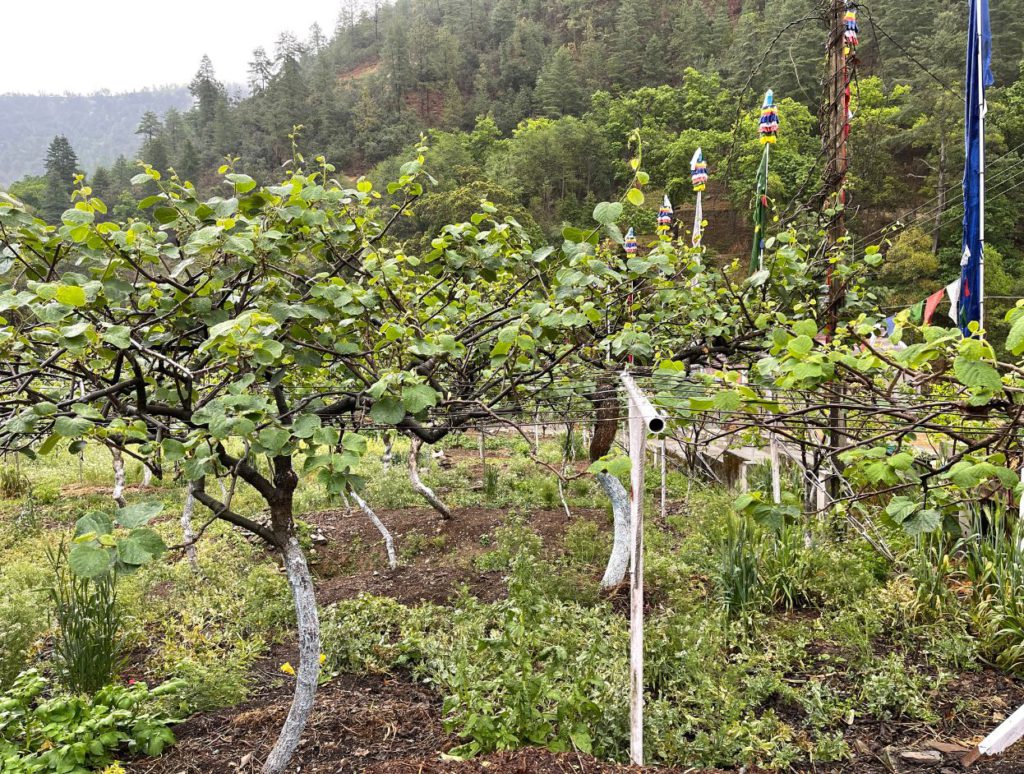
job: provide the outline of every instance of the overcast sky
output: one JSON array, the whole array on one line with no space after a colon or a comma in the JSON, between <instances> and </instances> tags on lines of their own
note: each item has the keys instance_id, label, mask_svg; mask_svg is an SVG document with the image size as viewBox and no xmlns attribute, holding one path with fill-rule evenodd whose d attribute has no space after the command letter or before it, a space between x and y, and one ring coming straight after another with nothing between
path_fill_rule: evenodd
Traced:
<instances>
[{"instance_id":1,"label":"overcast sky","mask_svg":"<svg viewBox=\"0 0 1024 774\"><path fill-rule=\"evenodd\" d=\"M304 41L312 24L317 21L328 35L333 29L341 3L336 0L251 0L228 2L221 0L174 0L164 3L117 0L89 3L78 0L2 0L0 92L41 93L86 93L106 89L116 93L157 85L188 84L204 53L209 55L221 82L244 84L252 49L263 44L269 51L281 31L291 31Z\"/></svg>"}]
</instances>

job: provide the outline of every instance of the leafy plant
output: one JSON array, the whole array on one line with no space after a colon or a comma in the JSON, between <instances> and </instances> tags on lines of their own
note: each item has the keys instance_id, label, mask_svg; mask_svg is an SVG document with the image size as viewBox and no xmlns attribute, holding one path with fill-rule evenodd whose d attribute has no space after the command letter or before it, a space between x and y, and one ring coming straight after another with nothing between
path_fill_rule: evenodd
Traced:
<instances>
[{"instance_id":1,"label":"leafy plant","mask_svg":"<svg viewBox=\"0 0 1024 774\"><path fill-rule=\"evenodd\" d=\"M57 625L54 647L54 655L61 681L68 690L79 693L92 693L112 681L121 668L125 646L123 631L123 623L116 596L117 571L107 572L95 577L80 576L70 570L69 552L62 542L56 549L48 549L47 555L53 571L53 582L49 589L49 595Z\"/></svg>"},{"instance_id":2,"label":"leafy plant","mask_svg":"<svg viewBox=\"0 0 1024 774\"><path fill-rule=\"evenodd\" d=\"M72 571L80 577L95 579L113 572L128 573L161 556L166 550L166 546L157 532L145 525L163 510L163 504L158 502L131 505L120 509L112 517L101 511L90 512L76 522L73 545L67 555L67 561ZM115 532L115 527L126 530L127 534Z\"/></svg>"},{"instance_id":3,"label":"leafy plant","mask_svg":"<svg viewBox=\"0 0 1024 774\"><path fill-rule=\"evenodd\" d=\"M45 772L60 774L86 774L112 764L114 754L120 751L130 755L158 756L176 740L168 726L175 722L160 709L160 700L180 689L182 681L170 681L150 690L143 682L130 686L107 685L87 696L50 695L48 681L34 669L21 674L8 691L0 695L0 769L7 774L41 774Z\"/></svg>"}]
</instances>

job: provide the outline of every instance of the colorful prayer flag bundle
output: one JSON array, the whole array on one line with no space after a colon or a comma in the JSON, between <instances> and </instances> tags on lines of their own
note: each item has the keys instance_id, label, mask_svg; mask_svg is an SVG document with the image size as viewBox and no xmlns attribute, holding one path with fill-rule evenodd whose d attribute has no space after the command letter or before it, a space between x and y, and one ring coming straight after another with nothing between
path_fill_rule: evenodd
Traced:
<instances>
[{"instance_id":1,"label":"colorful prayer flag bundle","mask_svg":"<svg viewBox=\"0 0 1024 774\"><path fill-rule=\"evenodd\" d=\"M625 235L624 246L627 255L636 255L638 248L637 241L635 235L634 230L631 226Z\"/></svg>"},{"instance_id":2,"label":"colorful prayer flag bundle","mask_svg":"<svg viewBox=\"0 0 1024 774\"><path fill-rule=\"evenodd\" d=\"M859 26L857 20L856 6L848 2L844 19L845 33L844 31L845 54L848 55L859 45Z\"/></svg>"},{"instance_id":3,"label":"colorful prayer flag bundle","mask_svg":"<svg viewBox=\"0 0 1024 774\"><path fill-rule=\"evenodd\" d=\"M671 226L673 218L673 208L669 197L665 194L663 202L658 214L658 226L663 229L667 229Z\"/></svg>"},{"instance_id":4,"label":"colorful prayer flag bundle","mask_svg":"<svg viewBox=\"0 0 1024 774\"><path fill-rule=\"evenodd\" d=\"M702 150L699 146L691 161L691 181L695 192L700 192L705 190L708 179L707 164L703 157Z\"/></svg>"},{"instance_id":5,"label":"colorful prayer flag bundle","mask_svg":"<svg viewBox=\"0 0 1024 774\"><path fill-rule=\"evenodd\" d=\"M774 99L773 92L770 88L765 95L763 104L759 127L760 139L762 144L775 144L777 140L777 136L779 128L779 121L777 108L774 105Z\"/></svg>"}]
</instances>

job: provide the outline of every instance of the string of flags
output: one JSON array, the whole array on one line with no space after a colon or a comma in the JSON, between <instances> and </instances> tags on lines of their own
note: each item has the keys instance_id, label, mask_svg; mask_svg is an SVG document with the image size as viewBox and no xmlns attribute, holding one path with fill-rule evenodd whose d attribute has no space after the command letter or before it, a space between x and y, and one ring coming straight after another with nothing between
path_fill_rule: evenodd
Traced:
<instances>
[{"instance_id":1,"label":"string of flags","mask_svg":"<svg viewBox=\"0 0 1024 774\"><path fill-rule=\"evenodd\" d=\"M925 299L918 302L907 309L909 321L917 325L930 325L939 306L947 298L950 304L948 315L953 324L959 324L959 304L962 279L958 278L945 287L933 293ZM884 319L885 336L891 336L895 329L896 315L892 315Z\"/></svg>"},{"instance_id":2,"label":"string of flags","mask_svg":"<svg viewBox=\"0 0 1024 774\"><path fill-rule=\"evenodd\" d=\"M859 27L857 19L857 13L855 4L847 2L844 20L844 52L847 57L854 51L859 44Z\"/></svg>"},{"instance_id":3,"label":"string of flags","mask_svg":"<svg viewBox=\"0 0 1024 774\"><path fill-rule=\"evenodd\" d=\"M673 209L672 204L667 194L664 197L662 205L659 210L657 223L660 231L666 232L670 229L673 218Z\"/></svg>"},{"instance_id":4,"label":"string of flags","mask_svg":"<svg viewBox=\"0 0 1024 774\"><path fill-rule=\"evenodd\" d=\"M774 93L770 88L765 94L759 126L760 142L764 148L757 174L755 204L753 218L755 228L752 247L750 269L751 273L762 268L765 243L765 234L769 209L768 190L768 176L770 149L776 143L779 129L779 116L774 101Z\"/></svg>"},{"instance_id":5,"label":"string of flags","mask_svg":"<svg viewBox=\"0 0 1024 774\"><path fill-rule=\"evenodd\" d=\"M637 254L638 248L637 240L635 235L634 228L630 227L627 232L624 239L624 248L627 255L632 256Z\"/></svg>"},{"instance_id":6,"label":"string of flags","mask_svg":"<svg viewBox=\"0 0 1024 774\"><path fill-rule=\"evenodd\" d=\"M762 112L759 126L760 140L763 145L776 143L779 126L779 122L778 111L774 104L774 97L773 92L770 88L766 93L762 107Z\"/></svg>"},{"instance_id":7,"label":"string of flags","mask_svg":"<svg viewBox=\"0 0 1024 774\"><path fill-rule=\"evenodd\" d=\"M692 246L696 248L701 246L703 231L703 217L702 196L708 181L707 164L703 157L702 148L698 147L691 160L691 181L696 198L695 212L692 233Z\"/></svg>"}]
</instances>

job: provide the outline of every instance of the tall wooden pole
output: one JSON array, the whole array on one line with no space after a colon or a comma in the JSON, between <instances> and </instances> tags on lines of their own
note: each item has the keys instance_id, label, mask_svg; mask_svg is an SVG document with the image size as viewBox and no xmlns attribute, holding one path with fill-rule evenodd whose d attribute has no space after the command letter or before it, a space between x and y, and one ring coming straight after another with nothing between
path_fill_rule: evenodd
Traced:
<instances>
[{"instance_id":1,"label":"tall wooden pole","mask_svg":"<svg viewBox=\"0 0 1024 774\"><path fill-rule=\"evenodd\" d=\"M827 247L825 256L829 263L826 272L828 291L826 316L826 335L831 338L839 327L839 314L844 302L845 290L834 264L841 252L840 246L847 235L845 219L846 183L849 167L849 150L848 139L850 131L852 69L856 63L853 47L848 45L846 38L846 13L856 7L847 0L828 0L828 69L821 122L826 164L825 168L826 210L830 210ZM830 409L829 432L830 457L834 471L829 478L829 493L834 500L839 496L839 466L837 455L842 442L843 418L841 409L834 407Z\"/></svg>"}]
</instances>

